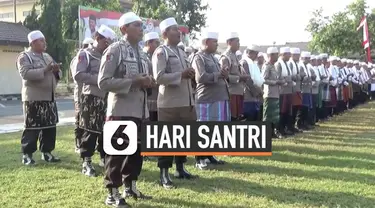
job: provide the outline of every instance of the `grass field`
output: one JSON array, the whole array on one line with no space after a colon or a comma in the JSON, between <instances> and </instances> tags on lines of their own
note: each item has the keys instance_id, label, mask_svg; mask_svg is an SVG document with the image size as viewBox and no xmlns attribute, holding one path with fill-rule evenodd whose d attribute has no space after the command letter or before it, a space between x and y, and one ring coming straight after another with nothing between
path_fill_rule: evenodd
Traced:
<instances>
[{"instance_id":1,"label":"grass field","mask_svg":"<svg viewBox=\"0 0 375 208\"><path fill-rule=\"evenodd\" d=\"M144 193L150 194L155 198L149 201L140 201L128 200L133 207L149 207L172 208L192 207L196 208L211 207L223 208L228 207L260 208L311 207L354 208L375 207L375 103L370 103L323 124L315 130L290 139L273 142L273 157L233 157L223 158L230 163L217 170L201 172L193 168L193 158L189 159L189 170L201 177L197 180L191 181L173 180L179 188L174 190L165 190L158 185L158 172L155 162L146 162L138 185ZM57 165L43 163L40 159L40 153L35 154L37 165L33 167L25 167L21 165L20 144L20 133L0 135L0 208L73 208L88 207L93 208L106 207L103 203L107 192L103 187L103 175L96 178L83 177L80 172L81 165L78 156L73 150L73 136L71 127L59 127L58 132L58 141L55 153L64 161ZM102 168L96 167L101 172ZM98 161L97 155L94 161Z\"/></svg>"}]
</instances>

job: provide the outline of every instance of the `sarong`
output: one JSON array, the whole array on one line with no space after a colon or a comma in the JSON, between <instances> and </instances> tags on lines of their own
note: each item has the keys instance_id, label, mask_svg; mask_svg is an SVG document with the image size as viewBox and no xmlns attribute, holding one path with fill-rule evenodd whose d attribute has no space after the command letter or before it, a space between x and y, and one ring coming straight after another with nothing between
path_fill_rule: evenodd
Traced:
<instances>
[{"instance_id":1,"label":"sarong","mask_svg":"<svg viewBox=\"0 0 375 208\"><path fill-rule=\"evenodd\" d=\"M56 125L59 121L58 115L57 106L55 101L24 101L23 103L24 121L24 125L25 129L43 129L55 127Z\"/></svg>"},{"instance_id":2,"label":"sarong","mask_svg":"<svg viewBox=\"0 0 375 208\"><path fill-rule=\"evenodd\" d=\"M244 98L243 95L231 95L230 102L231 116L235 118L237 118L241 117L243 108L243 102Z\"/></svg>"},{"instance_id":3,"label":"sarong","mask_svg":"<svg viewBox=\"0 0 375 208\"><path fill-rule=\"evenodd\" d=\"M303 102L302 105L308 107L310 110L312 107L312 94L308 93L302 93L303 98Z\"/></svg>"},{"instance_id":4,"label":"sarong","mask_svg":"<svg viewBox=\"0 0 375 208\"><path fill-rule=\"evenodd\" d=\"M106 104L105 99L97 96L92 95L88 95L82 94L81 97L80 121L79 126L83 129L91 132L98 133L102 133L104 125L106 113Z\"/></svg>"},{"instance_id":5,"label":"sarong","mask_svg":"<svg viewBox=\"0 0 375 208\"><path fill-rule=\"evenodd\" d=\"M244 102L243 110L243 114L246 116L247 115L251 115L256 114L260 111L260 107L261 103L256 101L251 101L247 102Z\"/></svg>"},{"instance_id":6,"label":"sarong","mask_svg":"<svg viewBox=\"0 0 375 208\"><path fill-rule=\"evenodd\" d=\"M324 107L331 107L329 108L336 107L337 103L336 90L336 88L332 86L329 87L330 93L330 99L328 103L327 101L327 105Z\"/></svg>"},{"instance_id":7,"label":"sarong","mask_svg":"<svg viewBox=\"0 0 375 208\"><path fill-rule=\"evenodd\" d=\"M323 102L323 98L322 96L323 92L322 94L323 90L323 86L320 85L319 88L318 95L316 103L317 104L316 106L317 108L321 108L323 104L322 104Z\"/></svg>"},{"instance_id":8,"label":"sarong","mask_svg":"<svg viewBox=\"0 0 375 208\"><path fill-rule=\"evenodd\" d=\"M349 99L352 100L354 96L353 88L353 84L350 82L348 87L349 95Z\"/></svg>"},{"instance_id":9,"label":"sarong","mask_svg":"<svg viewBox=\"0 0 375 208\"><path fill-rule=\"evenodd\" d=\"M219 102L209 103L201 103L196 105L197 122L198 121L230 121L231 119L230 109L229 105L229 101L217 101Z\"/></svg>"},{"instance_id":10,"label":"sarong","mask_svg":"<svg viewBox=\"0 0 375 208\"><path fill-rule=\"evenodd\" d=\"M347 86L343 86L342 90L343 94L342 92L343 100L344 102L348 102L349 98L349 87Z\"/></svg>"},{"instance_id":11,"label":"sarong","mask_svg":"<svg viewBox=\"0 0 375 208\"><path fill-rule=\"evenodd\" d=\"M292 104L293 98L293 94L282 94L281 93L279 102L280 108L280 113L285 114L291 114L292 110Z\"/></svg>"},{"instance_id":12,"label":"sarong","mask_svg":"<svg viewBox=\"0 0 375 208\"><path fill-rule=\"evenodd\" d=\"M340 85L340 86L336 88L336 93L337 101L343 101L344 100L343 91L343 86Z\"/></svg>"},{"instance_id":13,"label":"sarong","mask_svg":"<svg viewBox=\"0 0 375 208\"><path fill-rule=\"evenodd\" d=\"M277 98L264 98L263 107L263 121L268 122L275 124L278 124L279 122L279 99Z\"/></svg>"},{"instance_id":14,"label":"sarong","mask_svg":"<svg viewBox=\"0 0 375 208\"><path fill-rule=\"evenodd\" d=\"M331 94L330 87L327 85L323 85L322 88L322 99L324 102L328 102L331 101Z\"/></svg>"},{"instance_id":15,"label":"sarong","mask_svg":"<svg viewBox=\"0 0 375 208\"><path fill-rule=\"evenodd\" d=\"M297 92L293 93L292 105L295 106L301 106L302 104L302 96L301 92Z\"/></svg>"}]
</instances>

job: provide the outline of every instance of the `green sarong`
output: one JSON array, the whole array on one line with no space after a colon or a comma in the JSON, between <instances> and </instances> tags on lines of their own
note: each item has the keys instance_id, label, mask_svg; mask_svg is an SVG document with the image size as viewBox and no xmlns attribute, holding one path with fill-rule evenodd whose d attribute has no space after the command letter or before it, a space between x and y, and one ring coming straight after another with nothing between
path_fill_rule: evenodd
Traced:
<instances>
[{"instance_id":1,"label":"green sarong","mask_svg":"<svg viewBox=\"0 0 375 208\"><path fill-rule=\"evenodd\" d=\"M263 107L263 121L268 122L270 122L274 124L278 124L279 122L280 110L279 107L279 99L277 98L264 98Z\"/></svg>"},{"instance_id":2,"label":"green sarong","mask_svg":"<svg viewBox=\"0 0 375 208\"><path fill-rule=\"evenodd\" d=\"M322 84L321 86L320 84L318 93L317 106L315 107L320 108L321 108L323 104L323 89L324 91Z\"/></svg>"}]
</instances>

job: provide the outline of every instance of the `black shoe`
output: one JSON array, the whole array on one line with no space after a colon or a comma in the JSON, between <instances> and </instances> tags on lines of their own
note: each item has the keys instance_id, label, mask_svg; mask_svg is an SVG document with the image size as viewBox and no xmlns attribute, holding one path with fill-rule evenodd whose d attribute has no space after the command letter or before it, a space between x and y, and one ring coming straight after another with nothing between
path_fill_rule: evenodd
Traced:
<instances>
[{"instance_id":1,"label":"black shoe","mask_svg":"<svg viewBox=\"0 0 375 208\"><path fill-rule=\"evenodd\" d=\"M209 156L208 159L210 162L210 164L218 165L222 165L225 164L225 161L219 160L214 156Z\"/></svg>"},{"instance_id":2,"label":"black shoe","mask_svg":"<svg viewBox=\"0 0 375 208\"><path fill-rule=\"evenodd\" d=\"M25 165L34 165L35 163L35 162L32 157L32 154L24 154L22 158L22 163Z\"/></svg>"},{"instance_id":3,"label":"black shoe","mask_svg":"<svg viewBox=\"0 0 375 208\"><path fill-rule=\"evenodd\" d=\"M46 153L42 153L42 155L41 159L47 162L55 163L56 162L60 162L61 160L57 157L48 152Z\"/></svg>"},{"instance_id":4,"label":"black shoe","mask_svg":"<svg viewBox=\"0 0 375 208\"><path fill-rule=\"evenodd\" d=\"M184 164L176 164L176 170L174 174L175 177L179 179L192 179L196 177L191 174L185 169Z\"/></svg>"},{"instance_id":5,"label":"black shoe","mask_svg":"<svg viewBox=\"0 0 375 208\"><path fill-rule=\"evenodd\" d=\"M160 185L164 187L166 189L170 189L175 188L175 187L171 179L170 178L169 169L165 168L161 168L160 171Z\"/></svg>"},{"instance_id":6,"label":"black shoe","mask_svg":"<svg viewBox=\"0 0 375 208\"><path fill-rule=\"evenodd\" d=\"M209 167L206 161L206 159L199 159L201 160L197 160L195 165L196 167L197 168L201 170L205 170L209 169Z\"/></svg>"},{"instance_id":7,"label":"black shoe","mask_svg":"<svg viewBox=\"0 0 375 208\"><path fill-rule=\"evenodd\" d=\"M132 207L128 204L127 204L125 200L121 195L118 190L118 188L109 188L108 191L108 195L105 201L105 204L111 206L118 208L130 208Z\"/></svg>"},{"instance_id":8,"label":"black shoe","mask_svg":"<svg viewBox=\"0 0 375 208\"><path fill-rule=\"evenodd\" d=\"M283 139L284 137L276 128L274 131L274 135L276 139Z\"/></svg>"},{"instance_id":9,"label":"black shoe","mask_svg":"<svg viewBox=\"0 0 375 208\"><path fill-rule=\"evenodd\" d=\"M293 127L292 130L294 133L303 133L303 131L297 128Z\"/></svg>"},{"instance_id":10,"label":"black shoe","mask_svg":"<svg viewBox=\"0 0 375 208\"><path fill-rule=\"evenodd\" d=\"M126 198L132 197L133 198L136 200L140 199L145 200L152 199L152 197L150 196L145 195L139 191L138 190L136 185L136 181L132 181L131 184L126 184L126 186L124 190L123 197Z\"/></svg>"},{"instance_id":11,"label":"black shoe","mask_svg":"<svg viewBox=\"0 0 375 208\"><path fill-rule=\"evenodd\" d=\"M87 157L88 158L85 158L83 163L82 164L82 174L83 174L89 177L94 177L96 176L96 172L93 166L92 167L92 163L91 158Z\"/></svg>"},{"instance_id":12,"label":"black shoe","mask_svg":"<svg viewBox=\"0 0 375 208\"><path fill-rule=\"evenodd\" d=\"M285 130L285 135L289 136L293 136L294 134L294 132L288 129Z\"/></svg>"}]
</instances>

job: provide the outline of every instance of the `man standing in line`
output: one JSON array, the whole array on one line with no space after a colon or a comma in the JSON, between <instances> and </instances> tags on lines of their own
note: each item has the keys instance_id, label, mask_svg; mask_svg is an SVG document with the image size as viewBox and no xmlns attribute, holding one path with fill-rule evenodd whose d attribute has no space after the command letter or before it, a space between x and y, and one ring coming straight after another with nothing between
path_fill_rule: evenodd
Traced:
<instances>
[{"instance_id":1,"label":"man standing in line","mask_svg":"<svg viewBox=\"0 0 375 208\"><path fill-rule=\"evenodd\" d=\"M139 43L143 37L142 21L137 15L132 12L128 12L120 17L119 22L119 26L120 30L123 35L122 39L109 46L102 57L98 79L99 88L104 91L108 92L107 109L106 113L107 121L112 120L131 120L137 124L139 136L142 122L149 117L149 112L147 106L147 94L146 89L150 88L154 86L154 79L149 75L146 56L139 47ZM105 163L105 174L104 181L105 185L108 190L108 194L105 203L116 207L129 207L124 198L129 197L137 199L149 199L150 197L143 194L137 189L137 181L142 169L143 161L141 154L141 138L138 137L138 147L136 153L132 155L114 155L106 154ZM119 129L113 138L111 143L117 143L117 139L120 138L124 129ZM122 197L118 189L124 184L125 188ZM130 143L125 140L124 143Z\"/></svg>"},{"instance_id":2,"label":"man standing in line","mask_svg":"<svg viewBox=\"0 0 375 208\"><path fill-rule=\"evenodd\" d=\"M328 59L328 54L324 53L319 55L322 57L322 64L320 70L321 73L323 78L322 81L322 106L320 115L320 119L323 121L327 120L328 118L330 107L329 108L331 98L330 89L330 84L329 84L332 79L332 77L330 74L328 69L330 68L330 62L326 59Z\"/></svg>"},{"instance_id":3,"label":"man standing in line","mask_svg":"<svg viewBox=\"0 0 375 208\"><path fill-rule=\"evenodd\" d=\"M94 155L96 143L98 143L98 150L100 154L100 166L104 166L104 161L105 153L103 149L103 129L105 118L106 106L106 102L105 98L107 93L99 89L98 84L98 76L101 58L104 51L116 36L114 31L105 25L102 25L95 36L95 41L92 46L86 49L82 50L77 54L78 60L73 64L76 72L73 79L82 84L82 92L80 106L80 128L84 130L81 140L80 147L80 155L83 160L82 167L82 173L90 177L97 176L93 166L91 157Z\"/></svg>"},{"instance_id":4,"label":"man standing in line","mask_svg":"<svg viewBox=\"0 0 375 208\"><path fill-rule=\"evenodd\" d=\"M300 118L301 116L302 97L301 90L301 73L299 65L300 53L300 49L298 48L291 48L290 50L292 55L289 61L289 65L288 65L292 72L292 80L296 83L294 87L291 89L293 89L292 108L292 116L290 122L288 123L289 127L294 133L299 133L303 131L297 128L296 129L296 124L297 118Z\"/></svg>"},{"instance_id":5,"label":"man standing in line","mask_svg":"<svg viewBox=\"0 0 375 208\"><path fill-rule=\"evenodd\" d=\"M226 39L228 47L226 51L222 55L219 61L222 69L229 71L229 79L228 77L229 85L229 89L231 96L230 100L231 102L231 112L232 120L241 120L242 118L243 103L244 87L244 82L250 77L247 75L241 75L241 71L239 61L237 56L237 52L240 46L240 41L238 33L232 32Z\"/></svg>"},{"instance_id":6,"label":"man standing in line","mask_svg":"<svg viewBox=\"0 0 375 208\"><path fill-rule=\"evenodd\" d=\"M318 107L319 88L321 79L319 74L318 65L318 61L319 57L314 55L312 56L311 57L311 66L310 71L311 69L312 85L311 93L312 95L312 103L311 110L309 118L309 123L311 126L315 126L317 121L316 114Z\"/></svg>"},{"instance_id":7,"label":"man standing in line","mask_svg":"<svg viewBox=\"0 0 375 208\"><path fill-rule=\"evenodd\" d=\"M230 113L229 98L229 93L226 79L228 78L228 71L221 69L217 60L214 56L218 46L218 33L214 32L204 32L202 38L202 50L196 53L193 58L192 65L195 70L195 77L197 85L196 92L196 112L198 121L231 121ZM224 162L216 159L214 156L196 156L196 167L203 170L208 168L206 161L207 158L210 162L210 164L224 164Z\"/></svg>"},{"instance_id":8,"label":"man standing in line","mask_svg":"<svg viewBox=\"0 0 375 208\"><path fill-rule=\"evenodd\" d=\"M145 50L147 57L148 64L149 68L148 69L151 77L152 75L153 77L152 62L152 56L155 50L159 47L160 43L160 38L157 32L151 32L146 34L145 35L144 39L145 43ZM148 108L150 112L150 121L157 121L158 116L157 111L157 105L158 87L154 87L151 91L147 101L148 101Z\"/></svg>"},{"instance_id":9,"label":"man standing in line","mask_svg":"<svg viewBox=\"0 0 375 208\"><path fill-rule=\"evenodd\" d=\"M280 110L280 121L279 128L280 126L279 132L284 136L295 134L294 133L288 124L291 122L291 116L293 93L293 87L296 83L292 79L292 72L289 67L287 63L291 57L290 48L288 47L281 47L280 50L280 56L276 65L276 69L278 72L278 79L286 83L280 87L280 96L279 100Z\"/></svg>"},{"instance_id":10,"label":"man standing in line","mask_svg":"<svg viewBox=\"0 0 375 208\"><path fill-rule=\"evenodd\" d=\"M158 33L156 32L151 32L146 34L145 33L144 42L145 40L145 45L144 52L146 53L147 57L148 67L150 77L151 76L153 76L152 63L152 56L157 47L160 45L160 38ZM148 97L147 102L150 116L149 119L151 121L157 121L158 119L157 106L158 86L156 86L151 89L148 89ZM150 157L144 156L144 160L149 160L154 158Z\"/></svg>"},{"instance_id":11,"label":"man standing in line","mask_svg":"<svg viewBox=\"0 0 375 208\"><path fill-rule=\"evenodd\" d=\"M23 155L22 163L26 165L31 165L35 164L32 154L37 150L37 142L39 136L40 146L40 150L42 153L42 160L49 162L58 162L61 160L50 153L55 149L56 135L56 125L58 122L58 113L55 98L55 93L56 85L61 76L60 64L56 63L50 55L45 53L46 47L46 43L44 35L38 30L28 33L28 39L30 48L26 51L20 53L17 59L17 67L22 80L22 97L24 117L24 122L25 128L22 134L21 142Z\"/></svg>"},{"instance_id":12,"label":"man standing in line","mask_svg":"<svg viewBox=\"0 0 375 208\"><path fill-rule=\"evenodd\" d=\"M248 121L257 121L259 116L260 106L260 98L263 96L262 87L264 81L262 75L261 77L261 72L257 65L256 60L258 56L259 51L259 47L255 45L251 45L246 49L240 62L240 64L243 70L243 74L251 76L244 84L245 88L244 89L244 105L243 112L244 118Z\"/></svg>"},{"instance_id":13,"label":"man standing in line","mask_svg":"<svg viewBox=\"0 0 375 208\"><path fill-rule=\"evenodd\" d=\"M262 75L264 79L264 92L263 96L264 100L263 107L263 121L272 123L273 134L272 138L282 139L283 137L279 131L279 101L279 95L280 97L279 90L280 86L284 85L286 82L283 80L278 79L278 73L276 69L275 65L278 59L278 49L275 47L269 47L267 50L268 60L265 64L262 71Z\"/></svg>"},{"instance_id":14,"label":"man standing in line","mask_svg":"<svg viewBox=\"0 0 375 208\"><path fill-rule=\"evenodd\" d=\"M157 48L152 58L153 69L153 73L157 83L159 86L159 92L157 100L158 114L158 121L196 121L196 115L192 84L192 80L195 76L194 69L190 68L187 61L187 57L184 51L178 47L181 38L181 34L176 21L174 18L167 18L160 23L160 27L165 43ZM158 166L160 169L160 183L164 188L169 189L174 187L169 174L169 168L171 168L173 163L173 159L175 159L176 167L175 177L182 179L190 179L194 177L183 167L187 160L187 156L160 156L158 159Z\"/></svg>"},{"instance_id":15,"label":"man standing in line","mask_svg":"<svg viewBox=\"0 0 375 208\"><path fill-rule=\"evenodd\" d=\"M79 118L80 112L80 100L82 88L82 83L78 83L74 78L74 74L76 73L76 69L73 65L74 61L75 62L77 58L76 55L71 62L70 65L71 75L74 81L74 94L75 122L75 127L74 131L75 139L75 151L76 153L80 153L80 147L79 147L83 132L83 131L79 126L80 116ZM82 46L82 47L79 51L87 48L95 41L91 38L87 38L83 41Z\"/></svg>"},{"instance_id":16,"label":"man standing in line","mask_svg":"<svg viewBox=\"0 0 375 208\"><path fill-rule=\"evenodd\" d=\"M303 71L302 85L301 89L302 95L302 105L301 118L298 120L297 125L299 129L305 130L309 130L310 126L308 124L309 109L310 111L312 105L311 90L311 85L312 81L310 67L309 68L310 59L311 55L310 52L304 51L301 54L301 59L299 63L300 69L300 71Z\"/></svg>"}]
</instances>

